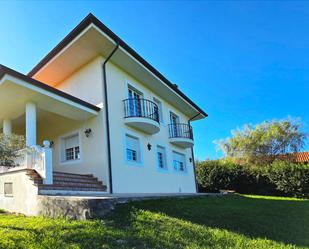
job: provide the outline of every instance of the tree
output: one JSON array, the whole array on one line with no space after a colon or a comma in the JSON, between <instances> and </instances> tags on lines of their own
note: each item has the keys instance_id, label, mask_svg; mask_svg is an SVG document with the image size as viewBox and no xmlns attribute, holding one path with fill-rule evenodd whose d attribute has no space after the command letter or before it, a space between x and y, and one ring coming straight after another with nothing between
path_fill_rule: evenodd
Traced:
<instances>
[{"instance_id":1,"label":"tree","mask_svg":"<svg viewBox=\"0 0 309 249\"><path fill-rule=\"evenodd\" d=\"M298 119L287 118L283 120L278 120L266 121L260 124L253 126L247 124L241 129L232 131L232 137L215 142L224 153L227 158L230 158L239 162L248 163L261 164L270 163L279 157L277 156L300 151L304 147L307 134L301 131L302 129L302 122Z\"/></svg>"},{"instance_id":2,"label":"tree","mask_svg":"<svg viewBox=\"0 0 309 249\"><path fill-rule=\"evenodd\" d=\"M19 166L17 165L16 164L16 159L21 156L20 155L19 151L25 148L25 141L24 136L14 134L10 135L8 135L0 134L0 166L10 167Z\"/></svg>"}]
</instances>

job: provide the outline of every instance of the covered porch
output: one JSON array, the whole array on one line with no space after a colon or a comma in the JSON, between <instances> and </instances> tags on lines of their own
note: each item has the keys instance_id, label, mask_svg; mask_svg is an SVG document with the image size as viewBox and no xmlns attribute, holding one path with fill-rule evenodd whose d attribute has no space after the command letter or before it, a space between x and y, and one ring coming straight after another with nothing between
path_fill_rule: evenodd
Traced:
<instances>
[{"instance_id":1,"label":"covered porch","mask_svg":"<svg viewBox=\"0 0 309 249\"><path fill-rule=\"evenodd\" d=\"M45 185L49 185L53 184L53 172L54 168L53 157L54 150L52 140L71 130L75 127L79 127L90 119L96 117L101 109L99 108L58 90L8 68L0 66L0 126L5 135L17 134L25 136L26 148L20 152L20 156L17 160L18 167L11 168L5 170L10 171L19 170L23 168L34 170L42 179Z\"/></svg>"}]
</instances>

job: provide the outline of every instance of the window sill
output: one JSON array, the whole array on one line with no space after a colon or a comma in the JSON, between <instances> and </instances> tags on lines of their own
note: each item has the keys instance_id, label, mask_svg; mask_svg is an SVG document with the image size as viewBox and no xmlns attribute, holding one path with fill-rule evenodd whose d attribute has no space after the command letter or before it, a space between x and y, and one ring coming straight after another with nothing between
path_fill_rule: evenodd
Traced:
<instances>
[{"instance_id":1,"label":"window sill","mask_svg":"<svg viewBox=\"0 0 309 249\"><path fill-rule=\"evenodd\" d=\"M168 169L157 168L157 172L162 173L168 174L169 173Z\"/></svg>"},{"instance_id":2,"label":"window sill","mask_svg":"<svg viewBox=\"0 0 309 249\"><path fill-rule=\"evenodd\" d=\"M128 161L127 159L125 162L127 166L144 167L143 166L142 162Z\"/></svg>"},{"instance_id":3,"label":"window sill","mask_svg":"<svg viewBox=\"0 0 309 249\"><path fill-rule=\"evenodd\" d=\"M82 162L81 159L77 159L75 160L63 161L59 162L59 165L66 165L77 164Z\"/></svg>"},{"instance_id":4,"label":"window sill","mask_svg":"<svg viewBox=\"0 0 309 249\"><path fill-rule=\"evenodd\" d=\"M188 171L183 171L175 170L176 169L173 170L175 174L182 175L188 175Z\"/></svg>"}]
</instances>

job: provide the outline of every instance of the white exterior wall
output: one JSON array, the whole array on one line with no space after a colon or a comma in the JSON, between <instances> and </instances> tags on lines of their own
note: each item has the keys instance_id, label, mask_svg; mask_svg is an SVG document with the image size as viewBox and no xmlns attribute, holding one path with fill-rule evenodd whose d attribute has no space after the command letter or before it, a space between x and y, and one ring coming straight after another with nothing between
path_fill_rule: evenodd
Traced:
<instances>
[{"instance_id":1,"label":"white exterior wall","mask_svg":"<svg viewBox=\"0 0 309 249\"><path fill-rule=\"evenodd\" d=\"M70 120L55 120L53 125L59 126L58 133L45 135L48 128L40 127L42 132L40 138L54 141L53 152L53 160L54 170L64 172L86 174L92 174L105 184L109 190L108 167L105 127L105 119L103 110L101 110L98 116L81 122ZM57 88L74 96L97 106L102 107L102 97L103 93L102 86L102 81L101 58L96 58L56 87ZM61 137L79 132L80 141L81 159L67 162L62 162L61 157ZM86 138L84 131L90 128L92 131L90 136Z\"/></svg>"},{"instance_id":2,"label":"white exterior wall","mask_svg":"<svg viewBox=\"0 0 309 249\"><path fill-rule=\"evenodd\" d=\"M69 93L69 94L88 102L92 104L97 106L102 107L102 98L103 94L102 81L102 73L101 60L103 60L99 57L90 62L84 66L79 70L62 82L55 87L60 90Z\"/></svg>"},{"instance_id":3,"label":"white exterior wall","mask_svg":"<svg viewBox=\"0 0 309 249\"><path fill-rule=\"evenodd\" d=\"M26 171L24 170L15 172L5 173L0 174L0 208L12 212L22 213L28 215L34 215L35 213L37 202L38 187L34 185L32 180L30 180L30 177L26 175ZM13 196L4 196L4 183L13 183Z\"/></svg>"},{"instance_id":4,"label":"white exterior wall","mask_svg":"<svg viewBox=\"0 0 309 249\"><path fill-rule=\"evenodd\" d=\"M178 115L181 123L187 123L188 118L170 104L161 98L125 72L110 63L107 66L107 73L110 127L111 137L112 161L113 185L115 193L176 193L180 192L187 193L196 193L193 165L189 160L191 157L191 149L183 149L173 145L169 142L168 125L170 123L169 112L171 111ZM161 101L162 105L163 119L164 124L160 124L160 132L151 136L131 128L124 123L124 108L122 100L128 98L128 83L144 94L143 97L150 100L154 97ZM140 166L134 166L126 161L125 152L125 133L131 134L139 138L141 146L142 162ZM172 150L182 153L186 155L186 161L187 173L174 172L172 154ZM164 172L158 169L157 162L157 145L163 146L166 150L168 171ZM149 142L153 146L150 152L146 146Z\"/></svg>"},{"instance_id":5,"label":"white exterior wall","mask_svg":"<svg viewBox=\"0 0 309 249\"><path fill-rule=\"evenodd\" d=\"M114 193L192 193L196 192L193 166L193 162L190 162L191 154L191 149L185 149L172 145L169 141L168 126L169 122L169 112L171 111L178 115L181 123L187 123L188 118L166 101L160 98L160 96L154 93L121 69L110 63L107 63L107 74L110 130L112 161L113 189ZM59 137L55 138L54 159L55 169L60 171L71 172L93 173L108 186L108 174L105 119L104 106L100 116L91 121L86 122L78 129L91 128L94 132L92 138L87 138L82 134L81 162L65 165L59 164ZM160 125L160 132L153 135L148 135L140 131L132 129L124 123L124 108L122 100L128 98L128 83L136 88L143 93L144 98L151 100L155 97L162 102L163 118L164 123ZM100 106L102 105L102 70L101 66L104 59L97 58L85 66L62 83L57 86L57 88L93 104ZM126 161L125 152L125 133L138 137L141 144L142 163L138 166L133 166ZM183 173L174 171L173 165L172 150L186 155L187 172ZM160 171L157 166L157 145L165 147L166 151L168 172ZM150 152L147 148L148 142L153 146ZM76 130L76 127L72 128L68 133Z\"/></svg>"}]
</instances>

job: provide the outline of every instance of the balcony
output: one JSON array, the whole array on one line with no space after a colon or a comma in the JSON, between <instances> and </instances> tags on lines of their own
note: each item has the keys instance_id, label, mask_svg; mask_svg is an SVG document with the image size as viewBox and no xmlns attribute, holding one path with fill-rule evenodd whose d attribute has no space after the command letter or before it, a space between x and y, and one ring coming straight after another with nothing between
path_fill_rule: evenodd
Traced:
<instances>
[{"instance_id":1,"label":"balcony","mask_svg":"<svg viewBox=\"0 0 309 249\"><path fill-rule=\"evenodd\" d=\"M169 124L169 139L171 143L181 147L184 148L190 148L194 145L192 128L191 126L187 124L178 123L176 124Z\"/></svg>"},{"instance_id":2,"label":"balcony","mask_svg":"<svg viewBox=\"0 0 309 249\"><path fill-rule=\"evenodd\" d=\"M151 135L156 133L160 131L158 106L153 102L149 100L140 98L138 99L127 99L123 100L124 106L124 119L126 124L131 127L135 128L144 132Z\"/></svg>"}]
</instances>

